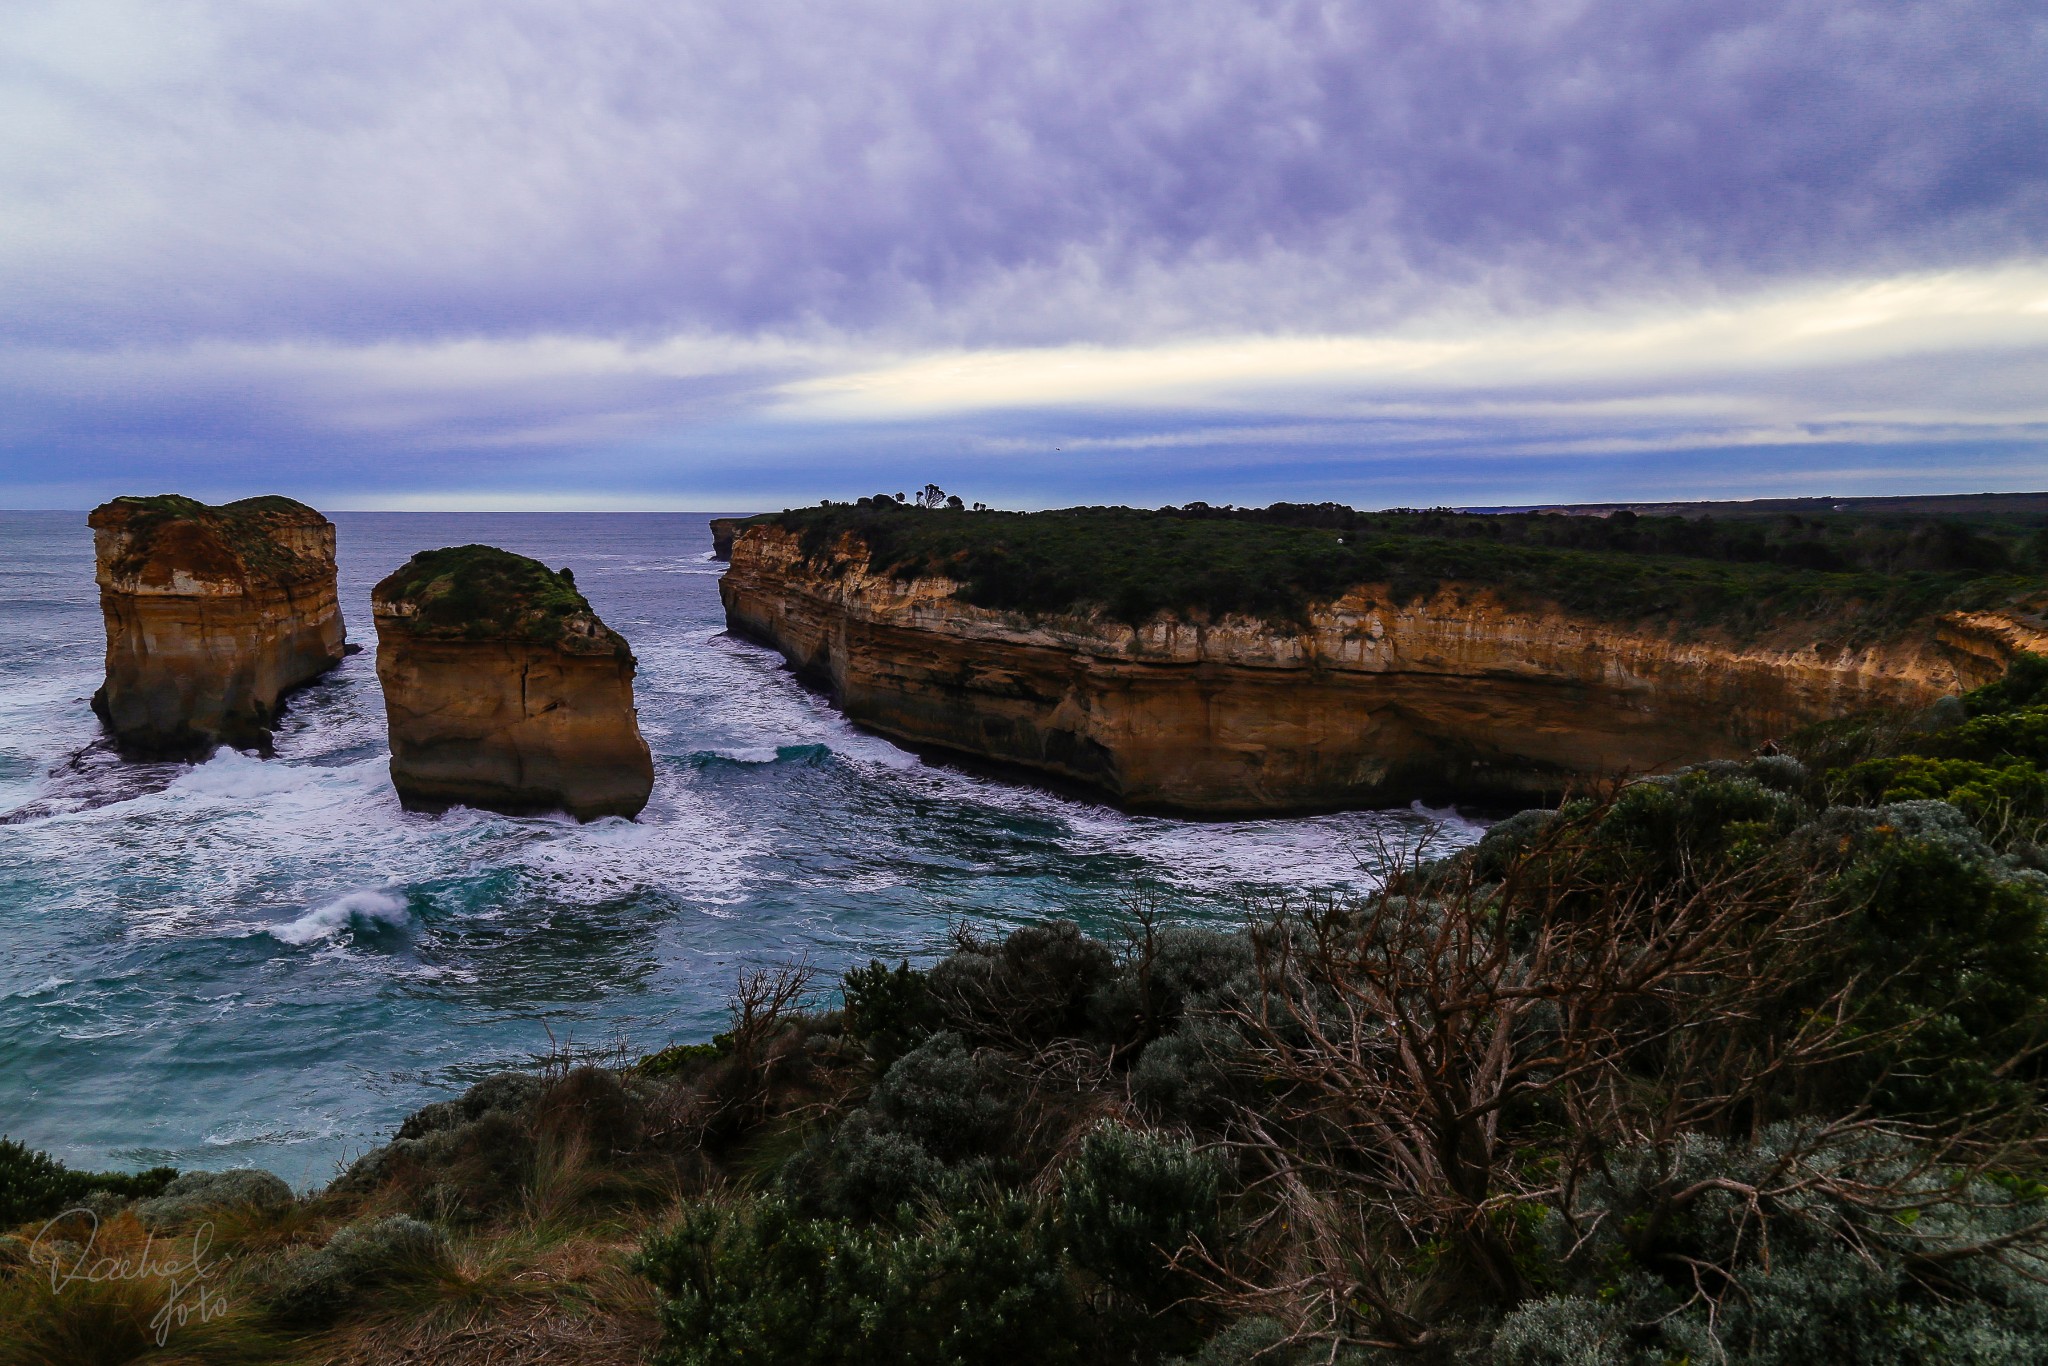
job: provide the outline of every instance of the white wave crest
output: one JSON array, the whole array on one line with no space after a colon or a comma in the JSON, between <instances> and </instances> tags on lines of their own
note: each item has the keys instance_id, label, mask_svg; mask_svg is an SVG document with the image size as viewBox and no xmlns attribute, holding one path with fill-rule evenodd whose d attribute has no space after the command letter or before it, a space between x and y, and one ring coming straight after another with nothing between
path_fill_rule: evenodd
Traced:
<instances>
[{"instance_id":1,"label":"white wave crest","mask_svg":"<svg viewBox=\"0 0 2048 1366\"><path fill-rule=\"evenodd\" d=\"M183 774L170 785L169 792L226 799L257 799L277 796L307 786L307 775L303 770L285 763L265 760L223 747L214 756Z\"/></svg>"},{"instance_id":2,"label":"white wave crest","mask_svg":"<svg viewBox=\"0 0 2048 1366\"><path fill-rule=\"evenodd\" d=\"M402 926L408 922L408 905L402 896L383 891L364 890L347 894L284 925L269 927L269 933L287 944L302 945L329 938L349 927Z\"/></svg>"}]
</instances>

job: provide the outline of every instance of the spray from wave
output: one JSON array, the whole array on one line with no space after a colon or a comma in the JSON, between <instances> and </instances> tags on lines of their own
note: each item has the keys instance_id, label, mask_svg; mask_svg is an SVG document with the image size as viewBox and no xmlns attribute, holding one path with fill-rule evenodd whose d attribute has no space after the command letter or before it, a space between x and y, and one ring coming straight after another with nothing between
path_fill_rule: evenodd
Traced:
<instances>
[{"instance_id":1,"label":"spray from wave","mask_svg":"<svg viewBox=\"0 0 2048 1366\"><path fill-rule=\"evenodd\" d=\"M270 934L284 943L302 945L333 937L345 930L372 931L402 927L410 921L406 899L393 893L373 890L364 890L347 894L286 924L269 928Z\"/></svg>"}]
</instances>

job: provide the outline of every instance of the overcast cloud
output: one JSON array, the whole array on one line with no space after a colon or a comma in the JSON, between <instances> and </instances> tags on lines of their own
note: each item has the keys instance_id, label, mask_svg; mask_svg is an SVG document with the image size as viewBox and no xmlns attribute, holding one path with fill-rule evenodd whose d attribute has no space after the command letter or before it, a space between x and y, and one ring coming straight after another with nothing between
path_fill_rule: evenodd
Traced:
<instances>
[{"instance_id":1,"label":"overcast cloud","mask_svg":"<svg viewBox=\"0 0 2048 1366\"><path fill-rule=\"evenodd\" d=\"M121 490L292 491L344 506L800 502L936 477L1012 500L1333 497L1373 502L2031 486L2048 476L2048 13L2034 0L1878 4L1707 0L1319 3L828 0L786 6L610 0L365 0L355 4L0 0L0 504L80 506Z\"/></svg>"}]
</instances>

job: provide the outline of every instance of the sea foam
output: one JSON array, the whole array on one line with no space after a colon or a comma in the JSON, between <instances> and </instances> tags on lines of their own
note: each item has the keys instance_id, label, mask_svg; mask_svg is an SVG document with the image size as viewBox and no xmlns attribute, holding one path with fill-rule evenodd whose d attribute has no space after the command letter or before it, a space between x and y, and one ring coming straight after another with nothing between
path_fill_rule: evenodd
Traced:
<instances>
[{"instance_id":1,"label":"sea foam","mask_svg":"<svg viewBox=\"0 0 2048 1366\"><path fill-rule=\"evenodd\" d=\"M408 904L403 897L388 891L363 890L350 893L307 913L284 925L269 927L269 933L287 944L302 945L331 937L348 928L372 929L404 926L409 920Z\"/></svg>"},{"instance_id":2,"label":"sea foam","mask_svg":"<svg viewBox=\"0 0 2048 1366\"><path fill-rule=\"evenodd\" d=\"M306 785L306 775L298 768L281 762L269 761L228 748L221 748L213 757L189 770L172 783L169 790L175 793L238 800L251 800L279 796Z\"/></svg>"}]
</instances>

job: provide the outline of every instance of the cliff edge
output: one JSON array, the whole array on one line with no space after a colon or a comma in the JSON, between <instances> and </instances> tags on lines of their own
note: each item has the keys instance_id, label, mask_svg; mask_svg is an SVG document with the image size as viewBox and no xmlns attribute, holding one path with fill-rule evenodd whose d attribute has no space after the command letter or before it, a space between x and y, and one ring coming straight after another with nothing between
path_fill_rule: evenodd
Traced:
<instances>
[{"instance_id":1,"label":"cliff edge","mask_svg":"<svg viewBox=\"0 0 2048 1366\"><path fill-rule=\"evenodd\" d=\"M1843 644L1809 621L1786 620L1758 636L1600 619L1455 580L1401 593L1383 582L1358 584L1284 622L1247 616L1158 613L1134 625L1097 610L1014 612L970 604L949 575L874 563L870 545L850 534L825 544L766 518L740 529L720 588L730 630L776 647L803 678L828 691L851 719L907 744L1000 763L1091 788L1129 807L1221 816L1449 800L1510 803L1543 800L1592 775L1648 772L1740 753L1813 721L1875 706L1915 707L1997 677L2016 652L2048 648L2042 622L2006 611L1950 612L1919 628Z\"/></svg>"},{"instance_id":2,"label":"cliff edge","mask_svg":"<svg viewBox=\"0 0 2048 1366\"><path fill-rule=\"evenodd\" d=\"M649 798L653 777L650 751L639 731L631 686L636 664L626 641L598 618L566 572L552 571L537 561L488 546L473 545L422 552L378 584L372 596L379 641L378 673L385 697L395 786L408 808L436 810L460 803L514 814L559 809L583 819L637 815Z\"/></svg>"},{"instance_id":3,"label":"cliff edge","mask_svg":"<svg viewBox=\"0 0 2048 1366\"><path fill-rule=\"evenodd\" d=\"M218 745L267 748L282 697L331 668L343 658L345 632L336 592L335 527L317 511L286 497L255 497L216 507L175 495L115 498L89 514L107 641L105 681L92 703L123 752L138 757L202 758Z\"/></svg>"}]
</instances>

